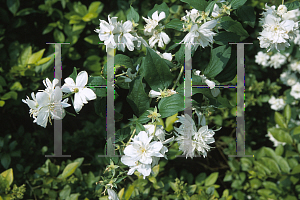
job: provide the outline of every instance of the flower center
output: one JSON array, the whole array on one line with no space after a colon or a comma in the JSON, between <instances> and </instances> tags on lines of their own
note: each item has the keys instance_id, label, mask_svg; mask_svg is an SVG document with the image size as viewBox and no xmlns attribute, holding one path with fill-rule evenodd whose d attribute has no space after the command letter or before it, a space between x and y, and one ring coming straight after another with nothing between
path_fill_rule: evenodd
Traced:
<instances>
[{"instance_id":1,"label":"flower center","mask_svg":"<svg viewBox=\"0 0 300 200\"><path fill-rule=\"evenodd\" d=\"M77 89L76 87L74 90L75 93L78 93L79 91L78 87Z\"/></svg>"}]
</instances>

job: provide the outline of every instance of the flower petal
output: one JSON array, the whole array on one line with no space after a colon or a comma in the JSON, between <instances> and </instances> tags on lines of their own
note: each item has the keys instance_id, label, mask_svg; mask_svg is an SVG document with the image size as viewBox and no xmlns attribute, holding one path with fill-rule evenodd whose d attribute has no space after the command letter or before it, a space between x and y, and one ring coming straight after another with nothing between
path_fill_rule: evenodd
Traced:
<instances>
[{"instance_id":1,"label":"flower petal","mask_svg":"<svg viewBox=\"0 0 300 200\"><path fill-rule=\"evenodd\" d=\"M81 98L79 94L77 93L75 93L74 102L74 108L76 112L78 112L82 109L83 103Z\"/></svg>"},{"instance_id":2,"label":"flower petal","mask_svg":"<svg viewBox=\"0 0 300 200\"><path fill-rule=\"evenodd\" d=\"M88 75L86 71L81 71L78 75L76 79L76 86L80 87L84 87L87 83L88 79Z\"/></svg>"},{"instance_id":3,"label":"flower petal","mask_svg":"<svg viewBox=\"0 0 300 200\"><path fill-rule=\"evenodd\" d=\"M81 92L86 96L86 98L88 101L96 99L96 95L93 90L88 88L84 88Z\"/></svg>"}]
</instances>

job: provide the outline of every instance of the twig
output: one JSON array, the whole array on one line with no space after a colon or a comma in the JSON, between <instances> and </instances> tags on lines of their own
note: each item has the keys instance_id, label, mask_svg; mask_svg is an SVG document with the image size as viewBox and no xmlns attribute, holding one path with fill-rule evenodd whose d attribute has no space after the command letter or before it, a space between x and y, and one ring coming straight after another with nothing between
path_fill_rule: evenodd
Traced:
<instances>
[{"instance_id":1,"label":"twig","mask_svg":"<svg viewBox=\"0 0 300 200\"><path fill-rule=\"evenodd\" d=\"M26 182L29 186L30 187L35 199L36 200L37 200L36 196L34 192L34 190L28 181L27 179Z\"/></svg>"}]
</instances>

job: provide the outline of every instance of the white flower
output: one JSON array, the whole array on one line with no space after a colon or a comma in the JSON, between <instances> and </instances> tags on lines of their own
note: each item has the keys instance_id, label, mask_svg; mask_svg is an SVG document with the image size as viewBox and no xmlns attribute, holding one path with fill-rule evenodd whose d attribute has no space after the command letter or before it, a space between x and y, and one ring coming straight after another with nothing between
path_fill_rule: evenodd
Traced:
<instances>
[{"instance_id":1,"label":"white flower","mask_svg":"<svg viewBox=\"0 0 300 200\"><path fill-rule=\"evenodd\" d=\"M160 142L156 141L150 142L152 140L153 136L149 136L147 132L143 131L140 131L138 135L135 136L129 144L124 150L124 154L126 155L121 158L122 163L131 167L133 167L129 170L128 174L130 175L136 170L137 170L144 175L144 178L150 175L151 171L151 164L153 161L153 157L164 157L164 155L160 153L161 149L163 148L163 144Z\"/></svg>"},{"instance_id":2,"label":"white flower","mask_svg":"<svg viewBox=\"0 0 300 200\"><path fill-rule=\"evenodd\" d=\"M37 124L45 128L47 125L48 119L48 117L51 124L51 118L54 119L60 119L64 118L65 114L65 112L64 107L68 107L72 105L67 103L68 99L66 99L62 102L61 103L62 97L62 91L61 89L58 85L54 90L52 94L49 95L48 93L44 92L38 92L36 96L36 99L39 105L39 109L36 121Z\"/></svg>"},{"instance_id":3,"label":"white flower","mask_svg":"<svg viewBox=\"0 0 300 200\"><path fill-rule=\"evenodd\" d=\"M298 71L296 72L300 73L300 61L294 60L289 64L289 66L292 71Z\"/></svg>"},{"instance_id":4,"label":"white flower","mask_svg":"<svg viewBox=\"0 0 300 200\"><path fill-rule=\"evenodd\" d=\"M169 37L166 33L162 31L155 30L152 32L152 36L149 40L149 44L152 49L156 43L158 43L158 47L164 47L164 45L169 43L170 42L170 38Z\"/></svg>"},{"instance_id":5,"label":"white flower","mask_svg":"<svg viewBox=\"0 0 300 200\"><path fill-rule=\"evenodd\" d=\"M51 82L47 77L46 80L43 80L43 83L46 88L45 90L40 90L38 91L43 91L49 94L50 96L53 92L56 84L57 85L59 81L59 80L54 78L52 84Z\"/></svg>"},{"instance_id":6,"label":"white flower","mask_svg":"<svg viewBox=\"0 0 300 200\"><path fill-rule=\"evenodd\" d=\"M300 84L298 81L294 86L293 84L290 94L292 96L296 99L300 99Z\"/></svg>"},{"instance_id":7,"label":"white flower","mask_svg":"<svg viewBox=\"0 0 300 200\"><path fill-rule=\"evenodd\" d=\"M283 55L278 52L272 56L271 57L269 63L270 67L274 67L276 69L281 67L281 65L285 64L286 60L286 56Z\"/></svg>"},{"instance_id":8,"label":"white flower","mask_svg":"<svg viewBox=\"0 0 300 200\"><path fill-rule=\"evenodd\" d=\"M160 57L170 61L172 61L172 54L170 53L161 53L158 51L155 52L160 56Z\"/></svg>"},{"instance_id":9,"label":"white flower","mask_svg":"<svg viewBox=\"0 0 300 200\"><path fill-rule=\"evenodd\" d=\"M172 95L177 93L177 92L171 89L165 89L162 91L159 87L160 92L154 91L155 90L150 90L149 95L149 97L153 98L157 98L157 100L161 98L168 97Z\"/></svg>"},{"instance_id":10,"label":"white flower","mask_svg":"<svg viewBox=\"0 0 300 200\"><path fill-rule=\"evenodd\" d=\"M275 110L276 111L282 110L284 108L285 104L284 100L280 98L276 99L273 95L269 100L270 101L268 101L270 105L271 103L271 109Z\"/></svg>"},{"instance_id":11,"label":"white flower","mask_svg":"<svg viewBox=\"0 0 300 200\"><path fill-rule=\"evenodd\" d=\"M220 9L218 5L216 4L215 3L213 10L211 14L213 17L218 17L220 14Z\"/></svg>"},{"instance_id":12,"label":"white flower","mask_svg":"<svg viewBox=\"0 0 300 200\"><path fill-rule=\"evenodd\" d=\"M109 14L108 16L108 19L109 23L108 23L104 20L100 20L100 29L96 29L95 32L99 33L99 37L101 41L104 41L104 43L107 47L109 44L113 46L109 46L111 47L115 47L116 45L115 39L114 36L117 32L118 31L116 27L117 25L117 17L112 17L111 19Z\"/></svg>"},{"instance_id":13,"label":"white flower","mask_svg":"<svg viewBox=\"0 0 300 200\"><path fill-rule=\"evenodd\" d=\"M36 122L39 109L38 110L39 106L39 105L35 95L33 91L31 94L33 100L30 100L28 96L27 95L27 99L26 100L22 99L22 102L26 103L30 108L29 114L30 112L30 117L33 116L34 120L33 122L35 123Z\"/></svg>"},{"instance_id":14,"label":"white flower","mask_svg":"<svg viewBox=\"0 0 300 200\"><path fill-rule=\"evenodd\" d=\"M282 17L283 20L292 20L296 22L296 20L297 22L300 15L300 11L299 9L295 9L290 11L289 11L283 14Z\"/></svg>"},{"instance_id":15,"label":"white flower","mask_svg":"<svg viewBox=\"0 0 300 200\"><path fill-rule=\"evenodd\" d=\"M196 19L200 16L201 16L198 10L194 9L193 9L189 11L186 10L187 15L182 17L181 20L185 21L187 23L194 22L192 23L200 23L202 21L198 20L197 21L197 22L196 21Z\"/></svg>"},{"instance_id":16,"label":"white flower","mask_svg":"<svg viewBox=\"0 0 300 200\"><path fill-rule=\"evenodd\" d=\"M260 65L264 66L265 67L269 65L268 61L270 57L268 54L264 53L261 51L259 51L257 55L255 57L255 62L259 64Z\"/></svg>"},{"instance_id":17,"label":"white flower","mask_svg":"<svg viewBox=\"0 0 300 200\"><path fill-rule=\"evenodd\" d=\"M158 11L156 11L152 14L152 18L151 20L148 16L148 19L144 17L142 17L146 22L147 23L145 27L144 26L144 31L146 35L148 31L148 34L153 32L152 31L156 28L156 27L158 24L158 22L166 17L164 12L161 12L158 16Z\"/></svg>"},{"instance_id":18,"label":"white flower","mask_svg":"<svg viewBox=\"0 0 300 200\"><path fill-rule=\"evenodd\" d=\"M203 83L204 82L211 88L209 89L213 89L215 86L215 82L208 80L204 75L200 75L201 71L199 70L197 70L193 73L196 75L201 77Z\"/></svg>"},{"instance_id":19,"label":"white flower","mask_svg":"<svg viewBox=\"0 0 300 200\"><path fill-rule=\"evenodd\" d=\"M215 142L213 135L215 134L213 130L209 129L208 130L208 126L202 126L197 132L195 124L191 117L189 115L185 114L186 115L178 116L179 120L175 121L181 123L180 128L174 127L175 129L180 135L179 135L175 133L178 137L174 140L178 141L179 146L179 150L183 151L183 154L185 154L187 159L188 156L192 158L193 158L195 154L195 150L199 155L203 155L205 158L207 155L207 151L209 151L211 147L208 144Z\"/></svg>"},{"instance_id":20,"label":"white flower","mask_svg":"<svg viewBox=\"0 0 300 200\"><path fill-rule=\"evenodd\" d=\"M143 175L144 180L145 178L145 177L149 176L152 170L151 169L151 164L144 164L134 160L133 159L132 157L126 155L121 157L121 162L126 165L130 167L130 168L127 174L130 175L132 175L134 172L136 170Z\"/></svg>"},{"instance_id":21,"label":"white flower","mask_svg":"<svg viewBox=\"0 0 300 200\"><path fill-rule=\"evenodd\" d=\"M286 13L287 13L287 7L284 5L279 5L279 7L277 9L277 13L278 15L282 15Z\"/></svg>"},{"instance_id":22,"label":"white flower","mask_svg":"<svg viewBox=\"0 0 300 200\"><path fill-rule=\"evenodd\" d=\"M217 20L212 20L207 22L206 22L199 27L196 23L192 26L190 31L184 38L180 43L185 43L187 47L189 43L190 44L195 45L192 47L196 50L200 44L202 48L204 48L214 42L213 37L214 36L217 34L210 30L212 29L216 26L217 22Z\"/></svg>"},{"instance_id":23,"label":"white flower","mask_svg":"<svg viewBox=\"0 0 300 200\"><path fill-rule=\"evenodd\" d=\"M285 47L289 47L291 45L287 42L290 38L294 37L296 29L298 29L298 23L291 20L285 20L281 21L281 17L277 17L272 14L267 14L265 18L261 21L265 24L263 24L263 30L258 38L260 41L260 47L263 48L267 48L268 52L273 49L275 48L277 51L286 49L285 48Z\"/></svg>"},{"instance_id":24,"label":"white flower","mask_svg":"<svg viewBox=\"0 0 300 200\"><path fill-rule=\"evenodd\" d=\"M276 147L281 144L284 146L286 143L284 142L280 142L274 138L272 134L268 131L268 134L267 132L266 137L270 137L268 138L274 143L274 147Z\"/></svg>"},{"instance_id":25,"label":"white flower","mask_svg":"<svg viewBox=\"0 0 300 200\"><path fill-rule=\"evenodd\" d=\"M88 103L87 101L93 100L96 99L96 94L90 89L85 87L85 86L87 83L88 79L88 75L86 71L82 71L77 75L76 80L76 84L73 79L69 77L65 79L65 83L62 88L62 91L66 93L68 93L75 92L74 103L73 101L75 111L78 112L81 110L83 105Z\"/></svg>"},{"instance_id":26,"label":"white flower","mask_svg":"<svg viewBox=\"0 0 300 200\"><path fill-rule=\"evenodd\" d=\"M132 22L128 20L123 24L121 24L119 30L120 30L118 34L118 49L121 49L124 53L125 49L125 44L128 49L128 50L133 51L134 49L134 45L133 41L134 41L137 39L132 35L130 33L133 29Z\"/></svg>"},{"instance_id":27,"label":"white flower","mask_svg":"<svg viewBox=\"0 0 300 200\"><path fill-rule=\"evenodd\" d=\"M119 200L119 199L115 191L109 188L106 190L108 191L108 195L109 195L108 199L113 200Z\"/></svg>"}]
</instances>

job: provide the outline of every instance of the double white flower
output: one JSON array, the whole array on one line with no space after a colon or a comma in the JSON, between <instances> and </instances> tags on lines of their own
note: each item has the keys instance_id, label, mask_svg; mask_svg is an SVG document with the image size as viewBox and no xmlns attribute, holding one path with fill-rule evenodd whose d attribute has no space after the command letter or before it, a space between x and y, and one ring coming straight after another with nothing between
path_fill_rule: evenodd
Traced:
<instances>
[{"instance_id":1,"label":"double white flower","mask_svg":"<svg viewBox=\"0 0 300 200\"><path fill-rule=\"evenodd\" d=\"M275 110L276 111L282 110L283 109L285 105L285 101L281 98L277 98L277 99L273 96L269 99L268 103L271 105L271 109Z\"/></svg>"},{"instance_id":2,"label":"double white flower","mask_svg":"<svg viewBox=\"0 0 300 200\"><path fill-rule=\"evenodd\" d=\"M209 130L207 125L202 127L197 131L195 123L189 115L185 114L186 115L178 116L179 120L175 121L181 123L181 124L179 128L175 127L173 128L180 134L174 134L178 136L175 140L178 141L179 146L179 150L183 151L184 152L182 153L186 155L186 159L188 157L194 158L195 154L196 151L199 155L203 155L203 157L207 157L207 151L209 151L211 147L208 144L215 142L213 135L216 133L212 130L210 128Z\"/></svg>"},{"instance_id":3,"label":"double white flower","mask_svg":"<svg viewBox=\"0 0 300 200\"><path fill-rule=\"evenodd\" d=\"M169 43L170 42L170 38L169 37L166 33L161 30L165 29L163 25L158 22L166 17L164 12L161 12L158 16L158 11L155 11L152 15L152 19L148 17L148 19L144 17L143 18L146 22L147 23L144 28L144 34L147 35L151 35L151 37L149 40L149 44L152 49L156 43L158 43L158 47L164 47L164 45Z\"/></svg>"},{"instance_id":4,"label":"double white flower","mask_svg":"<svg viewBox=\"0 0 300 200\"><path fill-rule=\"evenodd\" d=\"M117 17L112 17L111 19L109 15L108 18L109 23L108 23L104 20L100 20L100 29L96 29L95 32L97 32L99 35L100 40L103 41L106 46L106 48L109 47L114 48L117 46L119 50L125 51L125 46L131 51L135 50L134 49L134 45L133 41L137 41L138 40L135 36L131 35L134 33L133 26L132 22L128 20L125 23L117 21Z\"/></svg>"},{"instance_id":5,"label":"double white flower","mask_svg":"<svg viewBox=\"0 0 300 200\"><path fill-rule=\"evenodd\" d=\"M300 83L298 82L292 86L290 94L292 96L296 99L300 99Z\"/></svg>"},{"instance_id":6,"label":"double white flower","mask_svg":"<svg viewBox=\"0 0 300 200\"><path fill-rule=\"evenodd\" d=\"M287 12L287 8L283 5L279 6L276 12L275 7L276 6L268 7L266 4L266 12L263 13L263 19L262 17L261 21L263 24L263 30L258 38L260 41L260 47L263 48L267 48L268 52L274 49L274 48L279 51L280 50L284 50L285 48L290 46L289 41L289 40L294 38L296 35L296 31L298 28L298 22L289 19L285 19L288 17L283 17Z\"/></svg>"}]
</instances>

